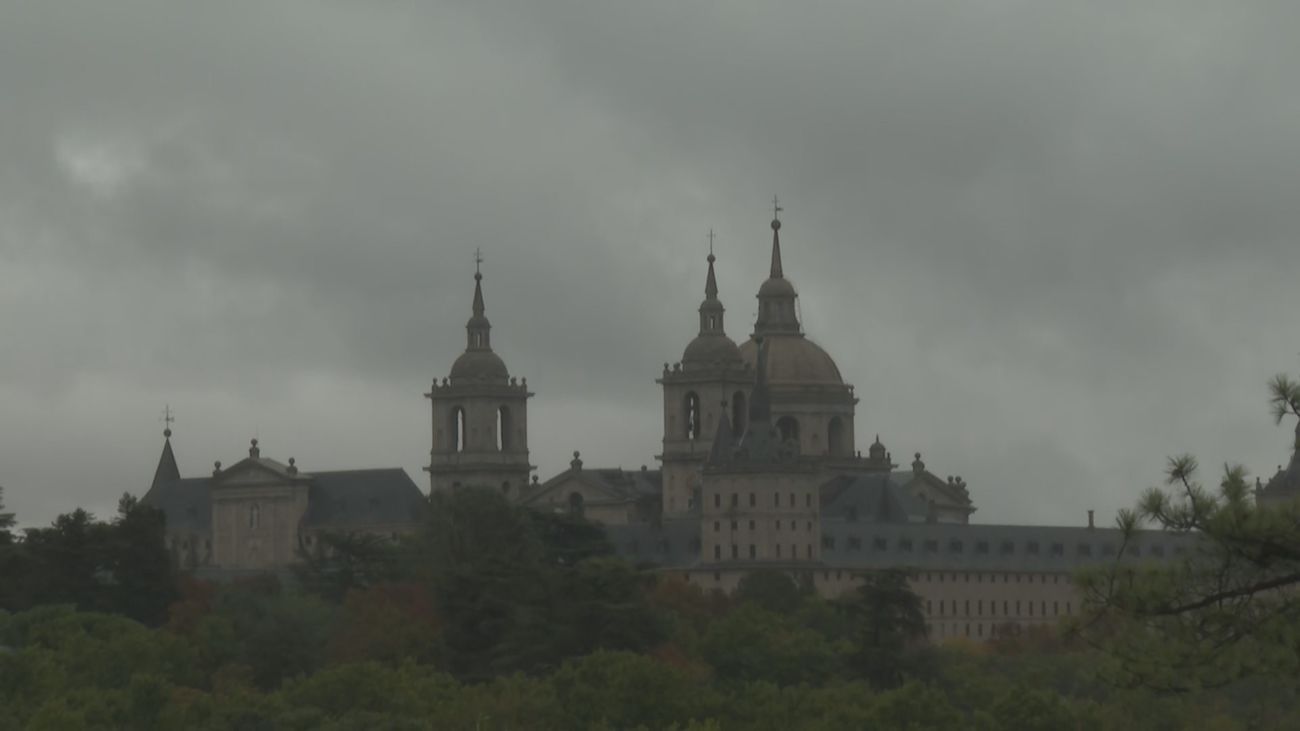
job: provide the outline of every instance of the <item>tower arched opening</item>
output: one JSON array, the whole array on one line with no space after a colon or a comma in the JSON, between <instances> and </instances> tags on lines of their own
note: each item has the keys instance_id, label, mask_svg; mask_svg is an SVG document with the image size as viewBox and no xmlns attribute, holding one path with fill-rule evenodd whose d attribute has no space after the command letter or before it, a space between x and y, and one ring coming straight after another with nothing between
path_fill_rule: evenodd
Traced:
<instances>
[{"instance_id":1,"label":"tower arched opening","mask_svg":"<svg viewBox=\"0 0 1300 731\"><path fill-rule=\"evenodd\" d=\"M684 400L685 430L685 437L689 440L693 441L699 438L701 431L701 419L700 400L698 395L693 391L687 393Z\"/></svg>"}]
</instances>

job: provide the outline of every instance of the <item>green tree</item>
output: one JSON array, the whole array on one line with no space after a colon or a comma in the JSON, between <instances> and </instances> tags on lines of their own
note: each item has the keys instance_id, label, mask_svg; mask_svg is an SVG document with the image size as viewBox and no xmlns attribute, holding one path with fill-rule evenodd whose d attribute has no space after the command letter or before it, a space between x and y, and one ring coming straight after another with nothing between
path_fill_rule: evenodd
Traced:
<instances>
[{"instance_id":1,"label":"green tree","mask_svg":"<svg viewBox=\"0 0 1300 731\"><path fill-rule=\"evenodd\" d=\"M315 551L300 547L298 551L299 562L293 567L293 573L303 590L334 602L340 602L352 591L365 589L397 580L402 576L401 550L385 537L378 534L330 531L317 534Z\"/></svg>"},{"instance_id":2,"label":"green tree","mask_svg":"<svg viewBox=\"0 0 1300 731\"><path fill-rule=\"evenodd\" d=\"M734 597L740 602L751 602L766 610L782 614L789 614L798 609L804 598L805 594L791 577L787 573L770 569L761 569L747 573L738 584Z\"/></svg>"},{"instance_id":3,"label":"green tree","mask_svg":"<svg viewBox=\"0 0 1300 731\"><path fill-rule=\"evenodd\" d=\"M4 512L4 488L0 485L0 547L12 544L13 540L12 529L16 523L15 513L9 512Z\"/></svg>"},{"instance_id":4,"label":"green tree","mask_svg":"<svg viewBox=\"0 0 1300 731\"><path fill-rule=\"evenodd\" d=\"M1169 459L1164 487L1146 491L1135 509L1121 511L1117 521L1126 539L1115 563L1080 575L1089 615L1080 628L1087 639L1108 649L1115 662L1110 670L1115 681L1173 690L1228 683L1254 674L1294 676L1300 669L1300 642L1296 642L1295 627L1300 625L1300 596L1294 590L1300 583L1300 502L1265 508L1255 504L1245 468L1226 464L1216 491L1199 481L1197 459L1185 455ZM1181 558L1158 565L1125 559L1141 530L1148 526L1184 537L1189 547ZM1300 383L1280 374L1269 383L1271 411L1278 422L1300 415ZM1298 423L1293 464L1300 464L1300 427Z\"/></svg>"},{"instance_id":5,"label":"green tree","mask_svg":"<svg viewBox=\"0 0 1300 731\"><path fill-rule=\"evenodd\" d=\"M849 659L851 667L878 688L892 688L920 670L921 646L927 631L920 597L911 590L908 583L909 573L901 570L883 570L866 575L862 583L843 603L844 608L854 622L854 650Z\"/></svg>"},{"instance_id":6,"label":"green tree","mask_svg":"<svg viewBox=\"0 0 1300 731\"><path fill-rule=\"evenodd\" d=\"M777 614L751 604L744 604L711 624L701 640L701 652L705 660L714 667L719 680L729 683L757 681L766 681L779 685L822 682L837 670L837 658L833 647L819 634L803 627L790 616Z\"/></svg>"}]
</instances>

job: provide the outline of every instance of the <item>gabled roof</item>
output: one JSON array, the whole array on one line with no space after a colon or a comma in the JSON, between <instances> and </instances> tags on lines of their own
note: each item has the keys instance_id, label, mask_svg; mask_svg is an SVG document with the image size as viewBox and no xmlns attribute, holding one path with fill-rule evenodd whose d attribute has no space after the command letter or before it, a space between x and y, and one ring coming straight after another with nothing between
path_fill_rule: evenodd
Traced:
<instances>
[{"instance_id":1,"label":"gabled roof","mask_svg":"<svg viewBox=\"0 0 1300 731\"><path fill-rule=\"evenodd\" d=\"M621 468L584 468L580 460L576 459L570 468L549 479L523 499L524 504L533 503L559 486L575 480L594 489L610 504L634 502L647 497L654 497L662 494L662 472L658 470L625 470Z\"/></svg>"}]
</instances>

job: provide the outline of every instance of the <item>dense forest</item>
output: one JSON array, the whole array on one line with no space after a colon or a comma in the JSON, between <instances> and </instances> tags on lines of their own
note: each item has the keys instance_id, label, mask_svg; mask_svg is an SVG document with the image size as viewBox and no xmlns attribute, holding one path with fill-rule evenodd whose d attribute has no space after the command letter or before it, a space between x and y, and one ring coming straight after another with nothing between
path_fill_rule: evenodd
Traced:
<instances>
[{"instance_id":1,"label":"dense forest","mask_svg":"<svg viewBox=\"0 0 1300 731\"><path fill-rule=\"evenodd\" d=\"M1098 637L1070 627L983 644L927 644L919 603L899 571L874 574L853 595L826 601L782 574L755 572L734 597L705 593L680 578L616 559L598 527L572 516L541 514L511 506L495 491L466 489L433 498L423 530L397 544L351 535L329 536L330 552L310 556L290 575L216 584L177 575L163 546L160 514L125 497L115 518L102 522L79 510L19 537L0 513L0 729L858 729L1207 729L1300 728L1295 681L1261 673L1225 685L1165 692L1136 683Z\"/></svg>"}]
</instances>

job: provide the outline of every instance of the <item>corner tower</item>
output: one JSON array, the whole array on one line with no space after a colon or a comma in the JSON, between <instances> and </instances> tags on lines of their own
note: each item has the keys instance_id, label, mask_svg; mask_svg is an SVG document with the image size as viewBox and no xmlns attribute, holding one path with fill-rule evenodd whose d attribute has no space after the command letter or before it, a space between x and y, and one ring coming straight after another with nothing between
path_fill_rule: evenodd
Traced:
<instances>
[{"instance_id":1,"label":"corner tower","mask_svg":"<svg viewBox=\"0 0 1300 731\"><path fill-rule=\"evenodd\" d=\"M533 394L528 391L526 382L511 378L504 362L491 348L490 334L491 326L485 314L481 271L476 267L472 315L467 324L467 348L454 362L449 377L443 377L441 384L435 378L430 392L424 395L431 401L432 441L430 465L426 469L430 474L432 492L460 486L486 486L498 488L514 499L525 489L530 471L527 438L527 401Z\"/></svg>"},{"instance_id":2,"label":"corner tower","mask_svg":"<svg viewBox=\"0 0 1300 731\"><path fill-rule=\"evenodd\" d=\"M680 361L672 366L665 364L662 376L655 381L663 386L664 404L663 452L658 456L663 466L663 512L665 516L679 516L697 511L701 468L710 451L718 424L725 421L736 432L743 431L748 420L747 403L753 380L752 371L745 366L738 347L725 333L724 320L725 309L719 300L711 233L704 299L699 308L699 332L687 346Z\"/></svg>"}]
</instances>

